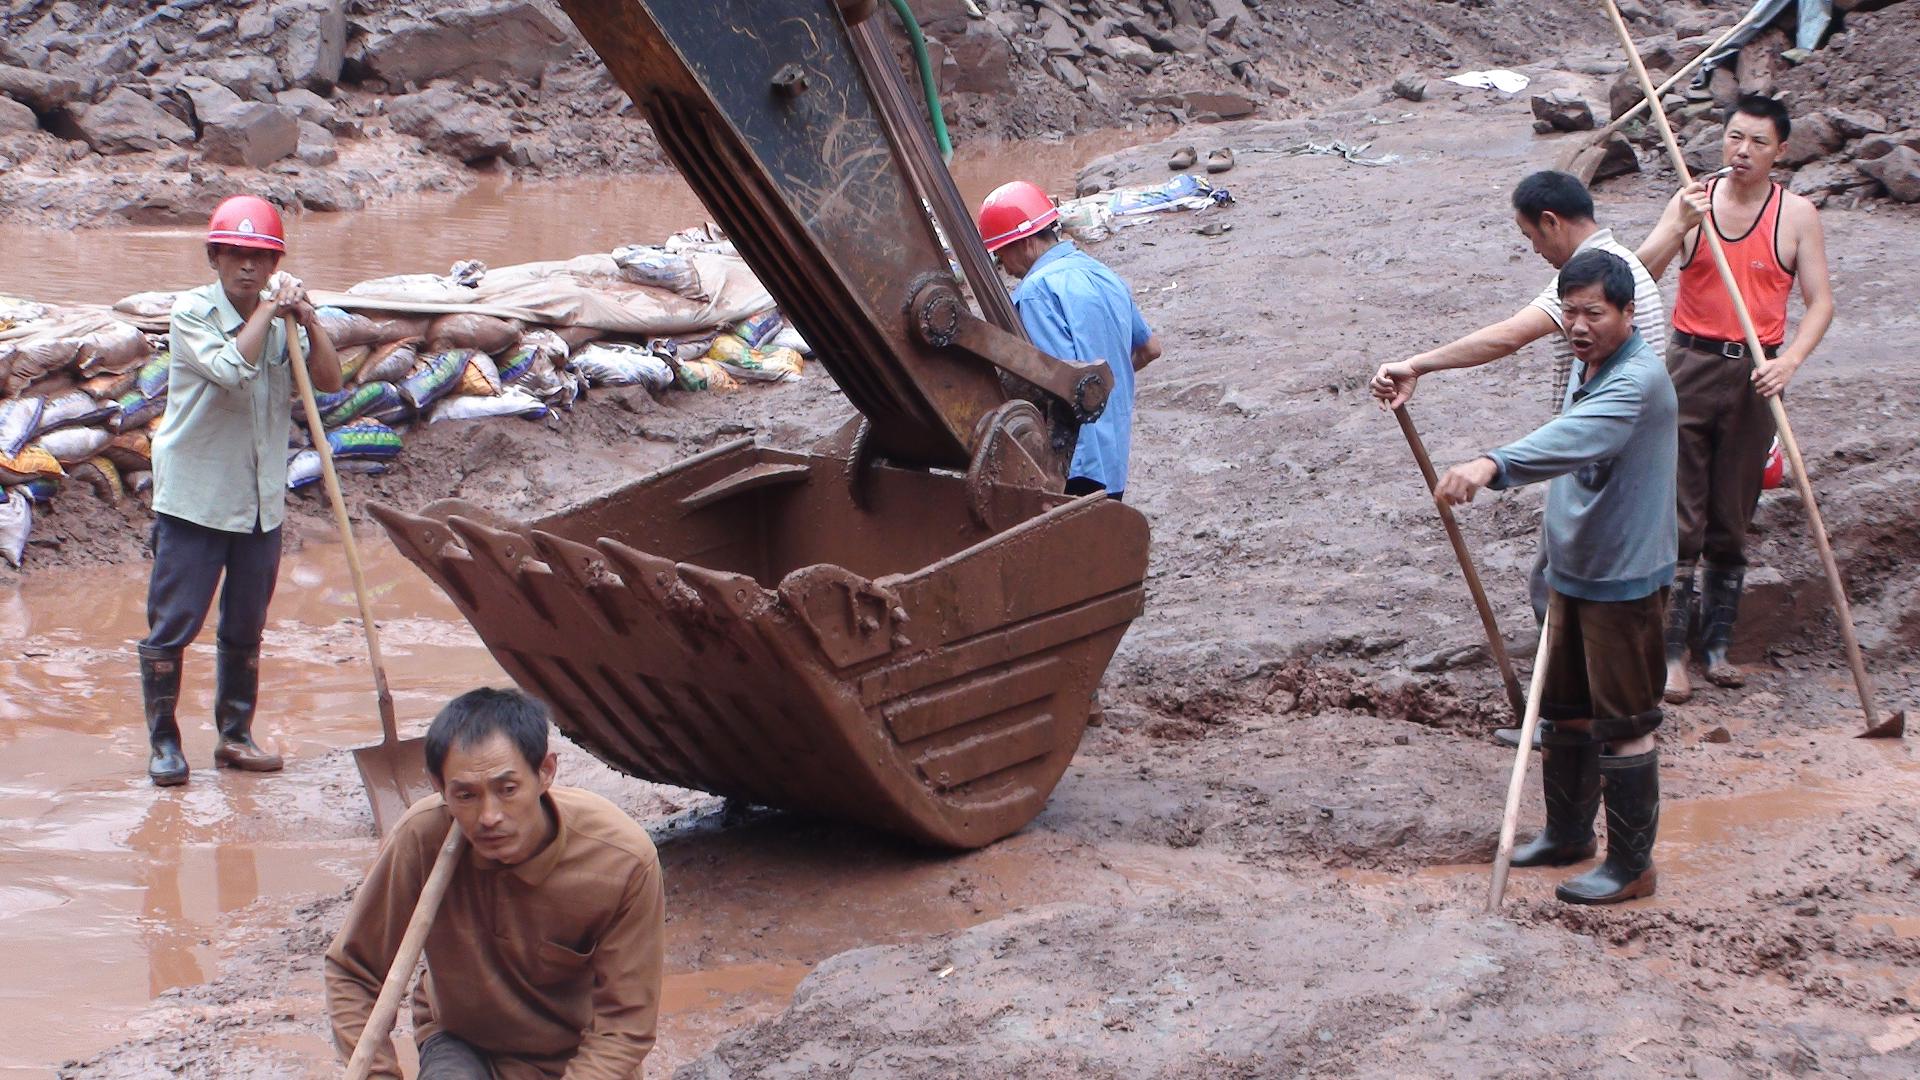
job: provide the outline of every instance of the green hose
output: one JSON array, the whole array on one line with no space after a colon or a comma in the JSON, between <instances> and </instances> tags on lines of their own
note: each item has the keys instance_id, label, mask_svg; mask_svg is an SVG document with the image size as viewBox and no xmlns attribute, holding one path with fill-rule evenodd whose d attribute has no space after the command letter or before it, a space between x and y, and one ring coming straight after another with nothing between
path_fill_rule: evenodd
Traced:
<instances>
[{"instance_id":1,"label":"green hose","mask_svg":"<svg viewBox=\"0 0 1920 1080\"><path fill-rule=\"evenodd\" d=\"M892 0L892 4L903 23L912 46L929 112L934 135L943 160L950 163L953 155L952 145L944 119L926 42L920 27L906 0Z\"/></svg>"}]
</instances>

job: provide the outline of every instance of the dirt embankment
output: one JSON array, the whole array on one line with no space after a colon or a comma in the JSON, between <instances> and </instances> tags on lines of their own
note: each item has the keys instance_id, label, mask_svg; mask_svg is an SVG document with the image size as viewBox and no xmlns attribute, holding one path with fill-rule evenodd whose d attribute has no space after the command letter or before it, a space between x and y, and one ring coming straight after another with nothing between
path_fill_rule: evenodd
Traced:
<instances>
[{"instance_id":1,"label":"dirt embankment","mask_svg":"<svg viewBox=\"0 0 1920 1080\"><path fill-rule=\"evenodd\" d=\"M1802 510L1792 495L1766 496L1739 656L1752 683L1671 709L1663 731L1661 895L1621 910L1580 911L1549 899L1560 872L1516 871L1503 920L1479 917L1510 756L1483 738L1505 709L1458 571L1400 435L1363 389L1372 368L1513 312L1549 274L1512 228L1505 201L1514 181L1559 153L1564 137L1533 137L1525 99L1439 89L1424 102L1382 108L1379 94L1307 119L1205 128L1238 152L1234 206L1126 229L1093 250L1129 280L1168 351L1142 375L1130 499L1154 524L1149 605L1124 642L1103 691L1108 714L1033 827L985 851L937 858L855 831L779 815L666 836L670 971L728 971L772 991L724 988L668 1017L658 1066L686 1077L1069 1075L1107 1076L1671 1075L1909 1077L1920 1069L1920 946L1912 919L1920 814L1912 750L1848 738L1858 721ZM1915 562L1920 443L1903 419L1919 407L1913 305L1898 285L1920 271L1920 215L1882 203L1825 215L1843 317L1796 382L1790 401L1885 703L1911 701L1920 671L1920 563ZM793 446L832 428L847 408L822 379L699 401L687 411L593 407L560 433L491 424L470 444L430 432L380 492L402 502L457 491L505 509L536 510L737 430ZM315 967L340 899L301 910L308 928L243 943L218 980L162 997L125 1045L65 1070L71 1076L299 1076L326 1060ZM1520 434L1548 416L1550 362L1539 348L1486 369L1424 380L1412 408L1441 467ZM1539 533L1537 492L1478 502L1461 519L1515 654L1529 653L1524 579ZM1667 191L1644 176L1603 191L1601 218L1633 243L1653 224ZM1129 184L1167 175L1163 160L1190 132L1095 164L1093 172ZM1366 140L1394 163L1373 169L1291 147ZM1534 69L1539 86L1594 94L1607 74ZM1523 830L1537 824L1537 788L1524 805Z\"/></svg>"}]
</instances>

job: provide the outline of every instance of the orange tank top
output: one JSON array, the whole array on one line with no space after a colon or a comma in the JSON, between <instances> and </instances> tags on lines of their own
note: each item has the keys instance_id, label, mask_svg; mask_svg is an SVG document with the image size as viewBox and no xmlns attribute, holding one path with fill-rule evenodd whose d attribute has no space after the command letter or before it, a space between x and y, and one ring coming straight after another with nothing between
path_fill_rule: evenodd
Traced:
<instances>
[{"instance_id":1,"label":"orange tank top","mask_svg":"<svg viewBox=\"0 0 1920 1080\"><path fill-rule=\"evenodd\" d=\"M1777 346L1785 341L1788 299L1796 276L1782 264L1777 245L1784 193L1780 184L1774 183L1755 225L1738 239L1719 233L1733 276L1746 303L1762 345ZM1710 251L1702 250L1706 242L1702 237L1681 269L1673 323L1675 329L1702 338L1733 342L1744 341L1744 333ZM1710 182L1710 196L1720 181ZM1717 222L1705 225L1718 230Z\"/></svg>"}]
</instances>

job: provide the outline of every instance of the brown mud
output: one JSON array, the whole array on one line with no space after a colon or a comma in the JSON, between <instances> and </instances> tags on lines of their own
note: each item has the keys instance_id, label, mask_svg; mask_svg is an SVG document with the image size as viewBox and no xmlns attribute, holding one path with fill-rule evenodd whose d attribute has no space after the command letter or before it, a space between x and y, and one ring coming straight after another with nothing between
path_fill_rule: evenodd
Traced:
<instances>
[{"instance_id":1,"label":"brown mud","mask_svg":"<svg viewBox=\"0 0 1920 1080\"><path fill-rule=\"evenodd\" d=\"M1127 183L1162 178L1171 148L1205 137L1235 146L1234 207L1127 228L1094 249L1133 285L1167 355L1143 374L1129 496L1156 529L1148 608L1123 644L1102 692L1108 710L1039 820L991 849L952 856L793 816L719 809L699 796L621 780L570 754L562 771L620 799L659 834L668 890L668 984L656 1073L685 1076L1911 1076L1920 1071L1920 783L1910 744L1866 742L1796 497L1766 496L1740 656L1750 682L1671 709L1663 730L1661 893L1615 910L1571 909L1551 899L1563 871L1516 871L1502 918L1480 914L1510 756L1483 736L1505 708L1460 576L1397 428L1365 396L1371 368L1515 311L1549 275L1509 222L1507 191L1561 148L1528 133L1525 99L1443 90L1418 106L1373 96L1308 120L1216 126L1114 156L1096 168ZM1 741L32 768L9 771L1 950L50 932L71 935L95 966L23 1004L36 1049L0 1064L86 1077L327 1075L317 967L355 872L373 854L366 811L343 748L371 723L340 576L317 541L295 563L286 592L326 597L324 608L276 607L269 689L279 712L327 719L273 724L296 753L284 778L199 777L184 793L157 796L141 782L126 640L137 632L139 564L35 574L10 594ZM1920 674L1915 482L1920 475L1912 282L1920 268L1920 215L1882 205L1825 214L1842 316L1789 400L1885 705L1913 703ZM848 411L825 379L675 406L594 407L572 430L491 424L410 444L404 470L352 486L352 499L418 500L454 492L530 513L742 432L789 444L832 429ZM1441 467L1525 431L1548 416L1548 352L1541 346L1486 370L1425 379L1412 405ZM452 612L384 549L382 606L410 727L447 693L496 676ZM1527 655L1526 571L1538 531L1539 495L1522 491L1468 507L1461 520L1515 654ZM1632 244L1652 225L1665 194L1651 180L1610 185L1600 215ZM261 856L223 909L214 837L242 847L296 849L321 879ZM1276 152L1308 139L1365 142L1400 159L1384 168ZM151 939L181 940L196 969L156 982ZM143 921L144 874L173 873L183 893ZM169 813L185 838L140 855L140 822ZM1538 87L1594 88L1591 79L1528 68ZM1539 822L1535 780L1521 827Z\"/></svg>"}]
</instances>

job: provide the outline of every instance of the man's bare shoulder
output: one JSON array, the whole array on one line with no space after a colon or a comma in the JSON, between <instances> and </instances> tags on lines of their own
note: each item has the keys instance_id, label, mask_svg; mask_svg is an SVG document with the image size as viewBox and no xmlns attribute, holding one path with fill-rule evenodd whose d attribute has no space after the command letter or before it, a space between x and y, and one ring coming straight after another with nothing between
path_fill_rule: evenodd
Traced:
<instances>
[{"instance_id":1,"label":"man's bare shoulder","mask_svg":"<svg viewBox=\"0 0 1920 1080\"><path fill-rule=\"evenodd\" d=\"M1782 215L1789 227L1797 228L1819 221L1819 210L1811 200L1804 196L1790 191L1783 184L1781 188L1782 198Z\"/></svg>"}]
</instances>

